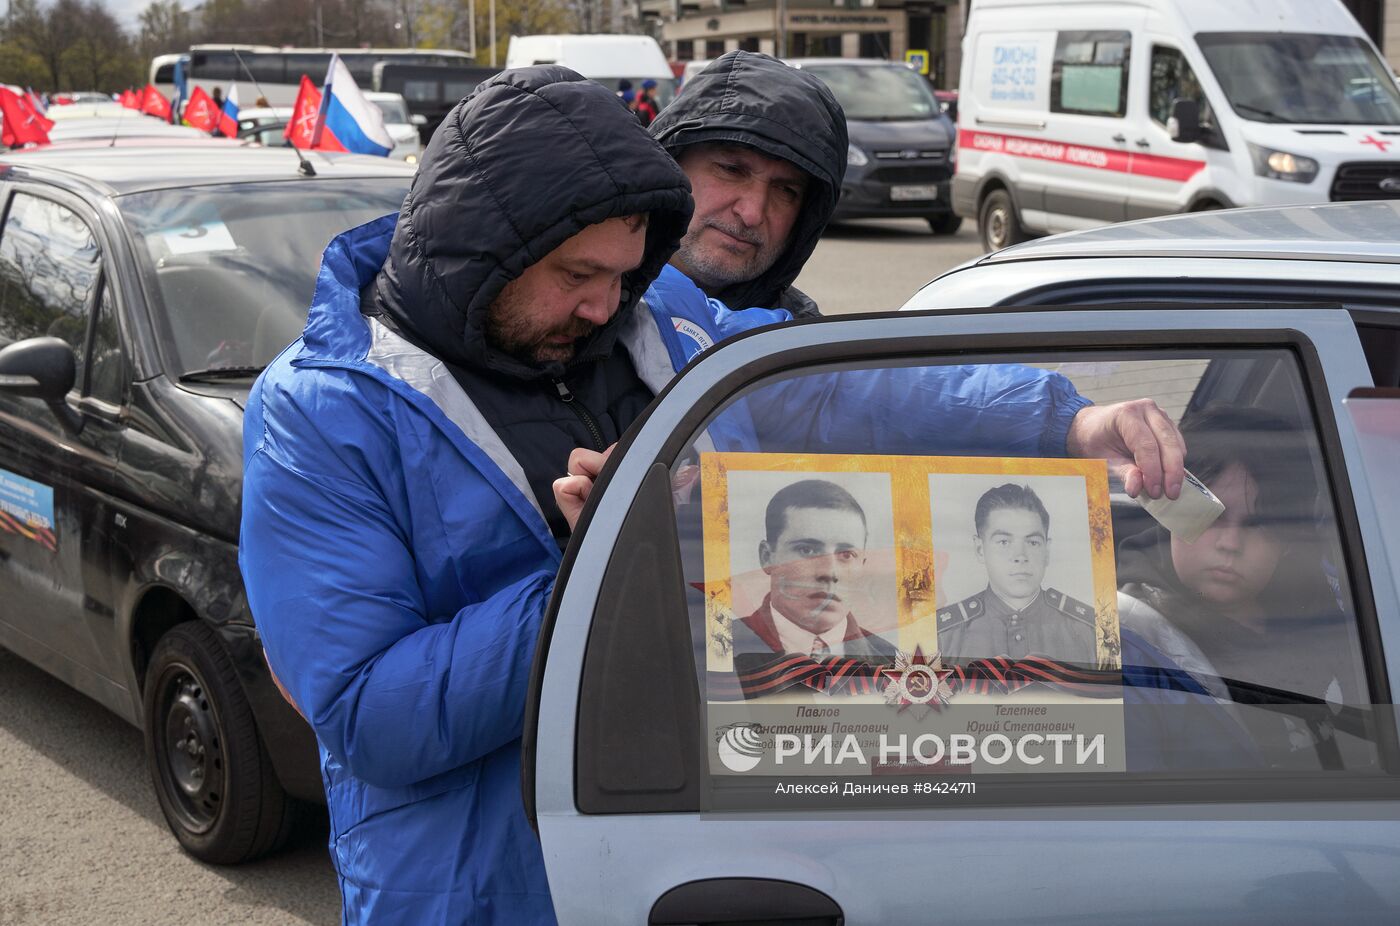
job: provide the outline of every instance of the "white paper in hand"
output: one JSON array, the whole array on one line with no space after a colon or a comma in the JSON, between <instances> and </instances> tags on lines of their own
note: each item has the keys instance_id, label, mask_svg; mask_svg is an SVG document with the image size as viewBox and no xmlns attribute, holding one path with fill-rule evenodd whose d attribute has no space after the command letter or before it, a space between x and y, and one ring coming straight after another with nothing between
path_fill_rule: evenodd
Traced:
<instances>
[{"instance_id":1,"label":"white paper in hand","mask_svg":"<svg viewBox=\"0 0 1400 926\"><path fill-rule=\"evenodd\" d=\"M1157 499L1148 498L1143 492L1137 500L1142 507L1175 536L1189 543L1196 541L1225 510L1224 504L1201 482L1190 472L1186 471L1179 499L1172 500L1164 496Z\"/></svg>"}]
</instances>

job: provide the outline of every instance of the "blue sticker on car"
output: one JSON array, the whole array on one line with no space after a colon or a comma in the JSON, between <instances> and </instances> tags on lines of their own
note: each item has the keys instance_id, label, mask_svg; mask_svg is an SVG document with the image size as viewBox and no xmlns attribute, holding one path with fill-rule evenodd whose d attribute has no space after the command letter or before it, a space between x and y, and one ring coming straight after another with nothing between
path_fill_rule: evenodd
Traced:
<instances>
[{"instance_id":1,"label":"blue sticker on car","mask_svg":"<svg viewBox=\"0 0 1400 926\"><path fill-rule=\"evenodd\" d=\"M51 551L57 549L53 511L53 491L51 487L0 468L0 530L19 535L39 543Z\"/></svg>"}]
</instances>

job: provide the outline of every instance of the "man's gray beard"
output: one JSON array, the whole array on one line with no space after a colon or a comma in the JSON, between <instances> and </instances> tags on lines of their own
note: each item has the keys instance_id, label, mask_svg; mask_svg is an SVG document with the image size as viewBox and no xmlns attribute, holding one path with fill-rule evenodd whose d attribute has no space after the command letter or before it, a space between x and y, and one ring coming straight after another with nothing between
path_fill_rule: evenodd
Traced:
<instances>
[{"instance_id":1,"label":"man's gray beard","mask_svg":"<svg viewBox=\"0 0 1400 926\"><path fill-rule=\"evenodd\" d=\"M736 270L725 264L715 262L704 256L695 253L689 243L692 239L692 235L688 233L682 240L674 259L683 263L691 280L708 295L713 297L717 292L733 285L747 282L761 275L771 268L782 252L774 253L770 259L758 266L752 271Z\"/></svg>"}]
</instances>

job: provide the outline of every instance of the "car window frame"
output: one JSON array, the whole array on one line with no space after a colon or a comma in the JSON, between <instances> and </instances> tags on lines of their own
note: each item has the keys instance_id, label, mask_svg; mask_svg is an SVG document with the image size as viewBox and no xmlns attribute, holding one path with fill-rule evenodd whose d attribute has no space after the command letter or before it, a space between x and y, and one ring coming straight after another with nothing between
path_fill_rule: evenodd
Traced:
<instances>
[{"instance_id":1,"label":"car window frame","mask_svg":"<svg viewBox=\"0 0 1400 926\"><path fill-rule=\"evenodd\" d=\"M1018 361L1035 362L1035 355L1114 349L1126 352L1154 349L1205 350L1238 347L1287 347L1294 351L1327 477L1355 613L1370 706L1389 704L1393 682L1383 643L1376 594L1382 591L1393 605L1396 591L1389 582L1378 586L1366 562L1366 537L1374 538L1374 527L1364 527L1356 504L1355 477L1366 478L1342 441L1340 403L1351 386L1345 380L1329 384L1328 375L1352 375L1353 370L1329 369L1308 330L1324 331L1316 317L1296 326L1231 324L1228 314L1241 306L1155 303L1144 305L1049 306L1032 310L1035 315L1054 314L1045 331L1027 333L1020 307L898 313L903 317L926 317L945 325L959 318L971 331L831 338L824 342L774 347L778 331L798 332L810 325L875 323L891 316L876 314L812 320L743 334L691 361L626 434L599 478L600 489L626 469L628 482L639 490L646 472L655 464L671 465L712 413L750 385L782 373L837 361L868 363L927 355L965 359L970 351L984 358L1012 354ZM591 549L622 531L638 494L608 506L608 538L589 542L589 530L603 492L595 489L566 551L542 625L528 692L522 756L522 785L529 819L534 823L540 814L538 754L550 654L559 630L559 612L571 602L572 577L581 557L590 566L578 594L590 607L588 627L569 626L565 640L571 652L586 653L605 574L616 554ZM1395 725L1378 720L1380 770L1373 774L1339 775L1323 783L1328 800L1349 800L1372 785L1388 796L1400 795L1400 746ZM1285 800L1307 795L1308 779L1273 770L1261 779L1258 770L1248 770L1230 787L1223 776L1210 776L1220 800ZM1202 778L1192 778L1185 792L1168 776L1148 781L1134 779L1122 803L1190 800ZM579 768L584 764L578 734L584 694L574 691L568 764L574 813L582 814L577 799ZM1085 780L1056 787L1057 799L1103 801L1103 784L1122 781L1120 776L1090 784ZM668 405L669 433L662 439L647 435L645 458L626 458L649 421ZM1191 321L1214 322L1213 315L1227 313L1219 322L1167 329L1162 320L1168 311L1184 312ZM1017 330L984 330L981 321L996 314L1018 321ZM1110 330L1090 327L1089 318L1111 310L1121 326ZM708 379L687 376L708 361L726 373ZM667 399L679 392L691 400L678 418ZM1301 313L1339 311L1339 307L1304 306L1285 310ZM582 666L572 666L563 675L582 679ZM1055 329L1060 320L1079 325L1071 330ZM729 363L715 362L716 354L728 352ZM711 775L706 766L699 771L706 783ZM549 768L551 783L562 772Z\"/></svg>"},{"instance_id":2,"label":"car window frame","mask_svg":"<svg viewBox=\"0 0 1400 926\"><path fill-rule=\"evenodd\" d=\"M66 189L25 178L13 180L0 189L3 207L0 211L0 240L4 236L15 197L20 194L53 203L69 210L87 225L98 249L97 270L85 310L87 315L81 349L75 347L75 354L81 353L82 371L68 395L67 402L71 407L111 420L119 418L127 403L117 406L89 395L92 349L96 333L97 314L100 309L103 287L110 285L113 294L112 308L117 320L118 341L123 355L124 381L123 395L129 400L133 369L133 354L122 307L121 288L113 271L113 251L99 212L81 197Z\"/></svg>"},{"instance_id":3,"label":"car window frame","mask_svg":"<svg viewBox=\"0 0 1400 926\"><path fill-rule=\"evenodd\" d=\"M1060 29L1055 31L1055 47L1052 54L1048 105L1050 113L1105 119L1127 119L1131 97L1131 77L1136 41L1135 33L1130 29L1104 29ZM1116 41L1108 36L1126 36L1124 57L1118 66L1120 72L1119 95L1115 111L1111 112L1066 108L1062 103L1063 88L1061 51L1065 36L1103 36L1092 41Z\"/></svg>"}]
</instances>

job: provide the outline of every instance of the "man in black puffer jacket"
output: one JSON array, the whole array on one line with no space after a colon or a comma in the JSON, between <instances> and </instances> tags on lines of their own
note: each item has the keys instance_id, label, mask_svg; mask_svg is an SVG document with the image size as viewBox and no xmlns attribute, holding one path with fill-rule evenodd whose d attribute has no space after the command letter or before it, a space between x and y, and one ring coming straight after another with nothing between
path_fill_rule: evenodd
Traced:
<instances>
[{"instance_id":1,"label":"man in black puffer jacket","mask_svg":"<svg viewBox=\"0 0 1400 926\"><path fill-rule=\"evenodd\" d=\"M738 51L724 55L687 82L682 92L649 127L652 134L686 171L695 200L695 212L672 263L709 295L736 310L754 307L786 309L798 318L819 315L817 304L792 284L811 255L837 204L847 163L848 141L844 111L821 79L762 54Z\"/></svg>"}]
</instances>

